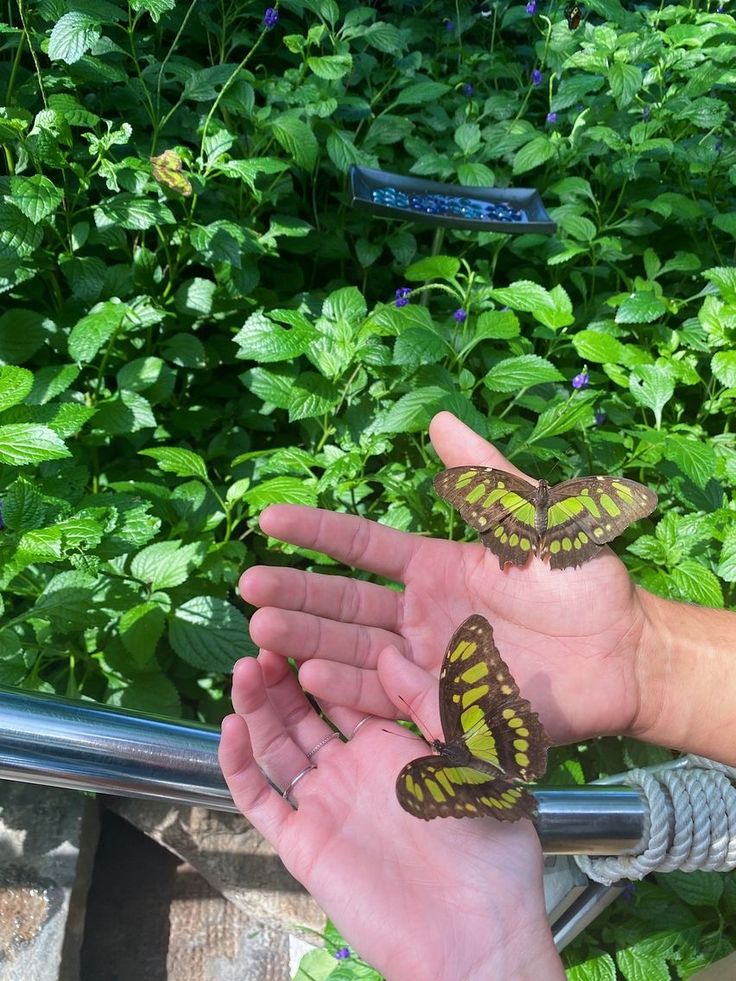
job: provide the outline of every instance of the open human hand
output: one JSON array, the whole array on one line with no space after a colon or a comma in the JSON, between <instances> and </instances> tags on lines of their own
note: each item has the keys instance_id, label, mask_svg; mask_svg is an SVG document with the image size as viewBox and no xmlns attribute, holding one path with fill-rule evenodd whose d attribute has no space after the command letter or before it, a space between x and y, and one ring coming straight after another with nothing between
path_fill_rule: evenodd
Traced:
<instances>
[{"instance_id":1,"label":"open human hand","mask_svg":"<svg viewBox=\"0 0 736 981\"><path fill-rule=\"evenodd\" d=\"M437 675L445 647L455 628L471 613L480 613L491 622L498 648L509 665L524 696L532 702L551 738L558 744L616 731L637 734L642 688L640 643L647 619L641 592L635 588L624 565L607 547L583 566L560 571L533 557L526 567L499 569L498 559L480 543L464 543L426 538L395 530L360 517L289 505L273 505L261 514L261 529L275 538L325 553L344 563L405 584L403 592L352 578L325 575L286 568L252 567L240 580L242 598L259 608L250 620L254 643L300 662L299 683L317 697L390 719L401 715L381 685L377 670L379 653L392 644L420 666ZM447 467L479 464L519 473L496 449L446 411L433 418L429 432L435 449Z\"/></svg>"},{"instance_id":2,"label":"open human hand","mask_svg":"<svg viewBox=\"0 0 736 981\"><path fill-rule=\"evenodd\" d=\"M427 749L398 725L326 702L323 707L349 741L344 744L308 703L287 661L269 652L237 662L233 679L233 705L238 714L224 719L220 747L220 764L236 805L276 849L288 870L307 888L358 954L389 979L464 981L473 978L512 977L518 981L556 981L565 977L552 942L544 907L541 847L529 821L503 825L491 818L419 820L402 810L395 795L395 780L403 765ZM389 646L375 665L383 690L436 730L438 723L437 685L432 677ZM281 790L291 786L287 800L266 779Z\"/></svg>"}]
</instances>

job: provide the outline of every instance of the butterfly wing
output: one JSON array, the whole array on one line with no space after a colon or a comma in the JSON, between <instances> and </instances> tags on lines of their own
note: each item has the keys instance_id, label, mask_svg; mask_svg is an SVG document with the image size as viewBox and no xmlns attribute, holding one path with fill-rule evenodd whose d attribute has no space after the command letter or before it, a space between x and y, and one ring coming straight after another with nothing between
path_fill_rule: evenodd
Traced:
<instances>
[{"instance_id":1,"label":"butterfly wing","mask_svg":"<svg viewBox=\"0 0 736 981\"><path fill-rule=\"evenodd\" d=\"M521 696L517 685L495 644L490 623L482 616L475 614L465 620L453 635L444 658L439 680L440 692L440 717L448 749L463 743L470 756L468 763L482 768L492 775L497 767L507 778L527 782L541 777L545 771L547 751L550 742L538 717L527 700Z\"/></svg>"},{"instance_id":2,"label":"butterfly wing","mask_svg":"<svg viewBox=\"0 0 736 981\"><path fill-rule=\"evenodd\" d=\"M441 756L425 756L411 762L404 767L397 778L396 787L397 798L404 809L416 817L427 820L439 817L475 817L491 815L498 819L511 821L533 816L536 806L535 798L523 787L516 786L500 777L496 778L467 766L452 766Z\"/></svg>"},{"instance_id":3,"label":"butterfly wing","mask_svg":"<svg viewBox=\"0 0 736 981\"><path fill-rule=\"evenodd\" d=\"M548 556L552 568L564 568L578 566L594 556L602 545L613 540L625 530L628 525L652 512L657 505L657 495L647 487L629 479L607 476L591 476L563 482L550 489L548 502L547 529L542 536L540 554L544 557Z\"/></svg>"},{"instance_id":4,"label":"butterfly wing","mask_svg":"<svg viewBox=\"0 0 736 981\"><path fill-rule=\"evenodd\" d=\"M564 13L567 21L569 30L573 31L576 30L580 23L582 14L580 6L575 2L571 2L566 5Z\"/></svg>"},{"instance_id":5,"label":"butterfly wing","mask_svg":"<svg viewBox=\"0 0 736 981\"><path fill-rule=\"evenodd\" d=\"M446 470L435 477L434 486L439 496L451 503L470 526L480 533L482 542L498 557L501 569L507 562L521 566L526 563L530 554L537 551L539 543L536 521L535 487L527 481L504 471L483 467L460 467Z\"/></svg>"}]
</instances>

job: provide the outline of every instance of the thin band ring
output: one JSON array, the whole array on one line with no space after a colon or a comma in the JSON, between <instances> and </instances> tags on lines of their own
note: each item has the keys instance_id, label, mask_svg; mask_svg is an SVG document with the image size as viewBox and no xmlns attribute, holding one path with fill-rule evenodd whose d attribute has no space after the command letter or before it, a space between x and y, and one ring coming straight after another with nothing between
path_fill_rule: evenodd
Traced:
<instances>
[{"instance_id":1,"label":"thin band ring","mask_svg":"<svg viewBox=\"0 0 736 981\"><path fill-rule=\"evenodd\" d=\"M313 747L310 751L305 754L307 758L311 760L314 754L324 746L331 740L335 738L339 738L340 734L336 731L332 731Z\"/></svg>"},{"instance_id":2,"label":"thin band ring","mask_svg":"<svg viewBox=\"0 0 736 981\"><path fill-rule=\"evenodd\" d=\"M310 762L305 768L299 771L282 793L282 798L294 806L293 802L290 800L289 795L295 786L307 773L316 768L316 765Z\"/></svg>"},{"instance_id":3,"label":"thin band ring","mask_svg":"<svg viewBox=\"0 0 736 981\"><path fill-rule=\"evenodd\" d=\"M353 739L364 724L377 717L371 715L367 715L356 724L351 733L349 737L349 741Z\"/></svg>"}]
</instances>

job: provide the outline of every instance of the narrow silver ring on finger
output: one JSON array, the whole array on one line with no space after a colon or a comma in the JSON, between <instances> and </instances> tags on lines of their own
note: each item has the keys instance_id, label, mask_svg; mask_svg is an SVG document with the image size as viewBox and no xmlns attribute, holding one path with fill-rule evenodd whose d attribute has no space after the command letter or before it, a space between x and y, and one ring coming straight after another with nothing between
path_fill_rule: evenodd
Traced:
<instances>
[{"instance_id":1,"label":"narrow silver ring on finger","mask_svg":"<svg viewBox=\"0 0 736 981\"><path fill-rule=\"evenodd\" d=\"M326 736L308 752L305 754L307 759L311 759L317 752L331 740L340 736L339 732L333 731Z\"/></svg>"},{"instance_id":2,"label":"narrow silver ring on finger","mask_svg":"<svg viewBox=\"0 0 736 981\"><path fill-rule=\"evenodd\" d=\"M289 784L282 793L282 798L288 801L292 806L296 806L289 796L296 785L307 773L316 768L316 764L310 762L309 765L296 774Z\"/></svg>"},{"instance_id":3,"label":"narrow silver ring on finger","mask_svg":"<svg viewBox=\"0 0 736 981\"><path fill-rule=\"evenodd\" d=\"M360 720L353 729L349 737L347 737L351 740L354 738L362 726L368 722L376 717L372 715L368 715Z\"/></svg>"}]
</instances>

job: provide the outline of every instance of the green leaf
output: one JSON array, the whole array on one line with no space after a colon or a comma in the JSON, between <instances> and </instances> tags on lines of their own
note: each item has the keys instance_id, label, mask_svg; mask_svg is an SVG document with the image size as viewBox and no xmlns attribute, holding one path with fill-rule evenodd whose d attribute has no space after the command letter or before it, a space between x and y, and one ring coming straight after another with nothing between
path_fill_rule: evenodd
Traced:
<instances>
[{"instance_id":1,"label":"green leaf","mask_svg":"<svg viewBox=\"0 0 736 981\"><path fill-rule=\"evenodd\" d=\"M185 661L206 672L230 673L236 660L243 656L254 656L257 652L248 635L248 621L234 606L223 599L212 596L195 596L177 608L169 619L169 640L174 651Z\"/></svg>"},{"instance_id":2,"label":"green leaf","mask_svg":"<svg viewBox=\"0 0 736 981\"><path fill-rule=\"evenodd\" d=\"M685 559L672 569L670 575L671 580L682 599L708 607L723 608L724 604L721 583L715 574L695 560Z\"/></svg>"},{"instance_id":3,"label":"green leaf","mask_svg":"<svg viewBox=\"0 0 736 981\"><path fill-rule=\"evenodd\" d=\"M30 256L39 246L43 237L43 229L28 219L19 208L8 202L0 203L0 257L7 257L15 259Z\"/></svg>"},{"instance_id":4,"label":"green leaf","mask_svg":"<svg viewBox=\"0 0 736 981\"><path fill-rule=\"evenodd\" d=\"M402 87L394 101L394 105L421 105L433 102L439 102L442 96L450 90L450 86L439 82L425 80L411 83Z\"/></svg>"},{"instance_id":5,"label":"green leaf","mask_svg":"<svg viewBox=\"0 0 736 981\"><path fill-rule=\"evenodd\" d=\"M687 872L675 871L666 875L657 876L659 882L674 893L689 906L717 908L724 889L724 879L721 874L701 871Z\"/></svg>"},{"instance_id":6,"label":"green leaf","mask_svg":"<svg viewBox=\"0 0 736 981\"><path fill-rule=\"evenodd\" d=\"M131 7L136 11L145 10L150 13L152 20L157 24L161 15L171 10L175 9L176 0L130 0Z\"/></svg>"},{"instance_id":7,"label":"green leaf","mask_svg":"<svg viewBox=\"0 0 736 981\"><path fill-rule=\"evenodd\" d=\"M619 109L624 108L630 104L642 85L642 71L634 65L628 64L622 61L614 61L609 71L608 78L611 89Z\"/></svg>"},{"instance_id":8,"label":"green leaf","mask_svg":"<svg viewBox=\"0 0 736 981\"><path fill-rule=\"evenodd\" d=\"M727 388L736 388L736 351L722 351L714 354L711 360L711 369L719 382Z\"/></svg>"},{"instance_id":9,"label":"green leaf","mask_svg":"<svg viewBox=\"0 0 736 981\"><path fill-rule=\"evenodd\" d=\"M320 78L332 81L342 78L351 72L352 68L352 56L348 54L341 54L337 55L311 56L307 58L307 63L312 72Z\"/></svg>"},{"instance_id":10,"label":"green leaf","mask_svg":"<svg viewBox=\"0 0 736 981\"><path fill-rule=\"evenodd\" d=\"M69 336L68 345L69 354L78 362L91 362L99 350L113 335L120 327L129 309L126 304L107 301L97 305L92 311L76 323Z\"/></svg>"},{"instance_id":11,"label":"green leaf","mask_svg":"<svg viewBox=\"0 0 736 981\"><path fill-rule=\"evenodd\" d=\"M563 380L562 374L547 360L537 355L529 354L505 359L497 363L486 375L483 379L484 385L492 391L505 393L518 392L518 390L546 382Z\"/></svg>"},{"instance_id":12,"label":"green leaf","mask_svg":"<svg viewBox=\"0 0 736 981\"><path fill-rule=\"evenodd\" d=\"M248 389L265 402L282 409L288 409L291 393L291 389L295 376L295 370L289 364L271 371L261 367L256 367L244 373L240 377Z\"/></svg>"},{"instance_id":13,"label":"green leaf","mask_svg":"<svg viewBox=\"0 0 736 981\"><path fill-rule=\"evenodd\" d=\"M175 294L174 300L177 311L184 314L197 317L210 314L212 310L214 296L217 288L216 283L211 280L202 278L194 278L181 284Z\"/></svg>"},{"instance_id":14,"label":"green leaf","mask_svg":"<svg viewBox=\"0 0 736 981\"><path fill-rule=\"evenodd\" d=\"M38 349L43 344L46 334L45 326L52 324L40 313L18 307L6 312L0 316L0 363L11 364L21 364L28 360Z\"/></svg>"},{"instance_id":15,"label":"green leaf","mask_svg":"<svg viewBox=\"0 0 736 981\"><path fill-rule=\"evenodd\" d=\"M319 146L316 138L309 125L296 114L284 113L271 122L271 126L274 136L278 142L292 157L298 166L310 171L314 168L319 150Z\"/></svg>"},{"instance_id":16,"label":"green leaf","mask_svg":"<svg viewBox=\"0 0 736 981\"><path fill-rule=\"evenodd\" d=\"M303 372L293 381L288 402L289 418L290 422L323 415L329 412L340 400L340 390L337 385L316 372Z\"/></svg>"},{"instance_id":17,"label":"green leaf","mask_svg":"<svg viewBox=\"0 0 736 981\"><path fill-rule=\"evenodd\" d=\"M519 320L511 310L494 310L481 313L477 319L473 341L480 341L486 339L494 339L503 340L519 336L520 332Z\"/></svg>"},{"instance_id":18,"label":"green leaf","mask_svg":"<svg viewBox=\"0 0 736 981\"><path fill-rule=\"evenodd\" d=\"M300 504L313 507L317 506L317 495L314 481L285 476L281 476L269 480L263 481L251 487L243 496L244 501L248 504L252 512L261 510L268 505L274 503L287 503Z\"/></svg>"},{"instance_id":19,"label":"green leaf","mask_svg":"<svg viewBox=\"0 0 736 981\"><path fill-rule=\"evenodd\" d=\"M725 300L729 303L736 303L736 267L713 267L703 272L703 277L713 283L717 288Z\"/></svg>"},{"instance_id":20,"label":"green leaf","mask_svg":"<svg viewBox=\"0 0 736 981\"><path fill-rule=\"evenodd\" d=\"M541 165L555 154L554 144L547 136L540 135L524 145L516 154L513 164L512 173L518 175L525 173Z\"/></svg>"},{"instance_id":21,"label":"green leaf","mask_svg":"<svg viewBox=\"0 0 736 981\"><path fill-rule=\"evenodd\" d=\"M501 305L517 310L534 313L542 307L553 309L556 305L554 300L550 293L540 285L531 281L521 280L513 282L510 286L490 290L490 295Z\"/></svg>"},{"instance_id":22,"label":"green leaf","mask_svg":"<svg viewBox=\"0 0 736 981\"><path fill-rule=\"evenodd\" d=\"M158 642L163 634L166 620L165 614L160 605L154 602L148 601L132 607L124 612L119 621L120 636L123 644L134 660L137 666L143 666L153 658Z\"/></svg>"},{"instance_id":23,"label":"green leaf","mask_svg":"<svg viewBox=\"0 0 736 981\"><path fill-rule=\"evenodd\" d=\"M667 366L657 365L637 365L629 378L629 385L632 396L637 403L650 409L654 412L657 428L661 425L663 408L674 394L675 387L672 369Z\"/></svg>"},{"instance_id":24,"label":"green leaf","mask_svg":"<svg viewBox=\"0 0 736 981\"><path fill-rule=\"evenodd\" d=\"M63 200L63 192L52 183L47 177L36 175L31 177L12 177L10 183L13 203L33 224L37 224L55 211Z\"/></svg>"},{"instance_id":25,"label":"green leaf","mask_svg":"<svg viewBox=\"0 0 736 981\"><path fill-rule=\"evenodd\" d=\"M31 372L23 368L14 366L2 366L0 370L0 412L12 406L23 402L32 389L33 383L33 376Z\"/></svg>"},{"instance_id":26,"label":"green leaf","mask_svg":"<svg viewBox=\"0 0 736 981\"><path fill-rule=\"evenodd\" d=\"M97 581L96 577L79 571L64 571L54 576L49 581L30 612L31 616L53 621L61 626L81 628L89 626L94 607L93 596Z\"/></svg>"},{"instance_id":27,"label":"green leaf","mask_svg":"<svg viewBox=\"0 0 736 981\"><path fill-rule=\"evenodd\" d=\"M728 530L725 535L720 555L719 565L716 571L718 576L726 582L736 582L736 525L732 525Z\"/></svg>"},{"instance_id":28,"label":"green leaf","mask_svg":"<svg viewBox=\"0 0 736 981\"><path fill-rule=\"evenodd\" d=\"M316 336L316 332L311 324L302 317L288 328L275 323L260 311L256 311L246 321L242 328L232 340L239 347L237 358L250 359L264 363L289 360L305 352Z\"/></svg>"},{"instance_id":29,"label":"green leaf","mask_svg":"<svg viewBox=\"0 0 736 981\"><path fill-rule=\"evenodd\" d=\"M395 341L393 355L393 363L399 365L415 368L423 364L429 364L438 362L449 352L446 342L432 329L418 327L406 329Z\"/></svg>"},{"instance_id":30,"label":"green leaf","mask_svg":"<svg viewBox=\"0 0 736 981\"><path fill-rule=\"evenodd\" d=\"M49 40L48 51L48 57L52 60L62 60L68 64L72 64L80 60L87 51L96 43L100 36L98 28L99 24L94 18L82 12L73 11L64 14L54 26Z\"/></svg>"},{"instance_id":31,"label":"green leaf","mask_svg":"<svg viewBox=\"0 0 736 981\"><path fill-rule=\"evenodd\" d=\"M207 482L208 478L206 464L200 455L188 449L175 447L158 447L139 451L140 455L144 455L156 460L160 470L176 474L181 477L197 477Z\"/></svg>"},{"instance_id":32,"label":"green leaf","mask_svg":"<svg viewBox=\"0 0 736 981\"><path fill-rule=\"evenodd\" d=\"M149 585L151 590L166 589L180 585L188 579L191 572L201 563L206 545L202 542L196 542L184 545L178 540L154 543L143 548L131 561L130 570L133 577Z\"/></svg>"},{"instance_id":33,"label":"green leaf","mask_svg":"<svg viewBox=\"0 0 736 981\"><path fill-rule=\"evenodd\" d=\"M471 154L478 150L481 144L481 132L480 127L477 123L469 122L464 122L455 130L454 137L454 141L463 153L467 155Z\"/></svg>"},{"instance_id":34,"label":"green leaf","mask_svg":"<svg viewBox=\"0 0 736 981\"><path fill-rule=\"evenodd\" d=\"M61 438L51 429L46 426L31 424L0 425L0 462L12 466L21 466L27 464L60 459L71 455Z\"/></svg>"},{"instance_id":35,"label":"green leaf","mask_svg":"<svg viewBox=\"0 0 736 981\"><path fill-rule=\"evenodd\" d=\"M602 363L622 363L622 354L624 347L617 339L608 334L592 330L583 330L575 335L572 340L576 351L583 362Z\"/></svg>"},{"instance_id":36,"label":"green leaf","mask_svg":"<svg viewBox=\"0 0 736 981\"><path fill-rule=\"evenodd\" d=\"M460 270L460 261L456 258L443 255L434 255L418 261L407 268L403 274L408 282L421 282L433 279L440 279L452 281Z\"/></svg>"},{"instance_id":37,"label":"green leaf","mask_svg":"<svg viewBox=\"0 0 736 981\"><path fill-rule=\"evenodd\" d=\"M158 200L141 198L128 194L121 194L115 197L101 202L94 217L102 216L102 224L109 223L128 230L141 231L160 225L175 224L176 220L170 208Z\"/></svg>"},{"instance_id":38,"label":"green leaf","mask_svg":"<svg viewBox=\"0 0 736 981\"><path fill-rule=\"evenodd\" d=\"M704 488L715 472L716 458L714 450L711 444L695 437L688 437L672 433L668 433L663 444L662 451L665 458L675 463L697 486Z\"/></svg>"},{"instance_id":39,"label":"green leaf","mask_svg":"<svg viewBox=\"0 0 736 981\"><path fill-rule=\"evenodd\" d=\"M12 531L19 532L37 528L42 524L46 510L42 496L33 483L19 476L7 489L3 495L2 510L2 517L6 527Z\"/></svg>"},{"instance_id":40,"label":"green leaf","mask_svg":"<svg viewBox=\"0 0 736 981\"><path fill-rule=\"evenodd\" d=\"M363 163L363 153L355 146L352 135L342 130L329 132L326 143L327 151L330 158L339 171L347 173L351 165Z\"/></svg>"},{"instance_id":41,"label":"green leaf","mask_svg":"<svg viewBox=\"0 0 736 981\"><path fill-rule=\"evenodd\" d=\"M425 430L432 416L444 406L449 394L446 389L435 386L428 386L418 388L402 396L388 409L378 414L369 427L370 433L380 433L421 432Z\"/></svg>"},{"instance_id":42,"label":"green leaf","mask_svg":"<svg viewBox=\"0 0 736 981\"><path fill-rule=\"evenodd\" d=\"M593 424L594 420L592 403L595 398L594 393L582 392L574 394L565 402L545 410L540 414L534 427L526 442L530 444L543 439L566 432L580 425L587 426Z\"/></svg>"},{"instance_id":43,"label":"green leaf","mask_svg":"<svg viewBox=\"0 0 736 981\"><path fill-rule=\"evenodd\" d=\"M645 956L639 952L635 952L627 948L616 952L616 962L621 972L628 981L670 981L671 975L665 958L660 956Z\"/></svg>"},{"instance_id":44,"label":"green leaf","mask_svg":"<svg viewBox=\"0 0 736 981\"><path fill-rule=\"evenodd\" d=\"M660 318L666 311L666 304L652 292L634 292L622 302L618 308L615 318L616 323L650 323Z\"/></svg>"},{"instance_id":45,"label":"green leaf","mask_svg":"<svg viewBox=\"0 0 736 981\"><path fill-rule=\"evenodd\" d=\"M616 981L616 966L610 955L606 953L599 953L591 956L584 961L567 968L566 973L567 981Z\"/></svg>"}]
</instances>

